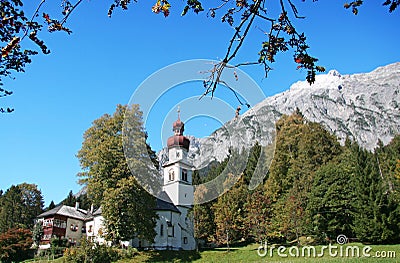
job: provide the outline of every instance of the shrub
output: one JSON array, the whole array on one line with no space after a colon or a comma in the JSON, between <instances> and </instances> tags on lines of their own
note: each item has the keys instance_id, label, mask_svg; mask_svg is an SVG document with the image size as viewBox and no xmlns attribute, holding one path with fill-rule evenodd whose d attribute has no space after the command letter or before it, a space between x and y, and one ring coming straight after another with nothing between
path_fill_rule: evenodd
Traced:
<instances>
[{"instance_id":1,"label":"shrub","mask_svg":"<svg viewBox=\"0 0 400 263\"><path fill-rule=\"evenodd\" d=\"M81 240L79 247L75 247L67 248L64 252L64 257L67 262L80 263L85 263L89 262L94 263L110 263L119 260L120 256L116 248L109 247L105 245L100 245L87 240L85 238Z\"/></svg>"},{"instance_id":2,"label":"shrub","mask_svg":"<svg viewBox=\"0 0 400 263\"><path fill-rule=\"evenodd\" d=\"M119 257L122 259L130 259L134 258L134 256L138 254L138 252L137 248L129 247L126 249L119 249Z\"/></svg>"}]
</instances>

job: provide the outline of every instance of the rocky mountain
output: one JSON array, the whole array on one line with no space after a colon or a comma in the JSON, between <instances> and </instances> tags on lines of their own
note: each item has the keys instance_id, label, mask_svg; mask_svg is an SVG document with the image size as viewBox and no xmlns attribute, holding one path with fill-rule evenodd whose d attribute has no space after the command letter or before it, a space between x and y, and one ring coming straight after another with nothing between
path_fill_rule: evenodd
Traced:
<instances>
[{"instance_id":1,"label":"rocky mountain","mask_svg":"<svg viewBox=\"0 0 400 263\"><path fill-rule=\"evenodd\" d=\"M386 145L400 130L400 63L394 63L377 69L369 73L365 73L349 75L342 75L334 69L327 74L318 75L314 84L310 85L305 81L300 81L292 85L289 90L266 99L235 119L230 120L224 126L212 133L209 137L201 139L190 137L191 141L189 154L197 167L201 167L213 160L222 161L227 155L230 147L239 149L252 146L257 140L261 145L266 145L274 141L275 129L274 122L284 114L291 114L297 107L309 121L321 123L326 129L337 135L342 144L347 136L356 141L364 148L371 150L375 147L379 138ZM165 157L164 150L160 155Z\"/></svg>"}]
</instances>

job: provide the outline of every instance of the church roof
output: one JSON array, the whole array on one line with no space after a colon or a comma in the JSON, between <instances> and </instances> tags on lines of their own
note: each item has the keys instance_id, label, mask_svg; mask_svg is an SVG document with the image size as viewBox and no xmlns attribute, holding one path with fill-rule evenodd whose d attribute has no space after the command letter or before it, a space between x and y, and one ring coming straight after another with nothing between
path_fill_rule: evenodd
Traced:
<instances>
[{"instance_id":1,"label":"church roof","mask_svg":"<svg viewBox=\"0 0 400 263\"><path fill-rule=\"evenodd\" d=\"M173 211L174 212L181 213L177 207L173 204L170 198L166 192L164 191L162 191L156 201L156 205L155 210Z\"/></svg>"}]
</instances>

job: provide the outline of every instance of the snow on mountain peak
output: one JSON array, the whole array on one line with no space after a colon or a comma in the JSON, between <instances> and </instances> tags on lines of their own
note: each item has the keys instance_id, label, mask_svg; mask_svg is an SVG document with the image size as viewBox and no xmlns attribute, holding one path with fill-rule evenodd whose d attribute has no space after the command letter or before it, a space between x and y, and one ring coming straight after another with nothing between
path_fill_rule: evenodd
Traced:
<instances>
[{"instance_id":1,"label":"snow on mountain peak","mask_svg":"<svg viewBox=\"0 0 400 263\"><path fill-rule=\"evenodd\" d=\"M262 145L268 144L271 138L270 134L274 129L274 122L284 114L291 114L298 108L308 120L322 124L325 128L337 136L343 144L346 137L356 141L364 148L371 150L375 148L379 139L386 145L395 135L400 133L400 62L377 68L373 72L348 75L342 75L336 70L332 70L325 74L317 75L315 83L311 85L305 81L299 81L293 84L289 90L268 98L256 105L239 117L238 121L229 121L222 127L206 138L196 140L190 150L190 154L197 164L210 159L222 161L227 154L229 147L240 149L244 147L250 147L257 141ZM240 138L250 138L244 146ZM241 122L246 123L247 127L237 126ZM264 135L260 137L258 129L263 131ZM236 131L230 135L227 130Z\"/></svg>"},{"instance_id":2,"label":"snow on mountain peak","mask_svg":"<svg viewBox=\"0 0 400 263\"><path fill-rule=\"evenodd\" d=\"M336 77L339 77L340 79L341 75L337 70L333 69L334 70L330 70L328 73L328 75Z\"/></svg>"}]
</instances>

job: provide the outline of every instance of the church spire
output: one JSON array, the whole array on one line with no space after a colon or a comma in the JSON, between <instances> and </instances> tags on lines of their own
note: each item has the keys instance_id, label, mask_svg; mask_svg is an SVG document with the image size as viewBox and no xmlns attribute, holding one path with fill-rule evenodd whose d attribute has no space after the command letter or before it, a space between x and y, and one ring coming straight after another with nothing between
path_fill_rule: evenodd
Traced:
<instances>
[{"instance_id":1,"label":"church spire","mask_svg":"<svg viewBox=\"0 0 400 263\"><path fill-rule=\"evenodd\" d=\"M181 120L180 118L180 114L181 110L179 105L178 107L177 112L178 117L176 121L173 124L173 129L174 135L169 138L168 139L167 144L169 149L170 148L176 146L182 147L188 150L189 146L189 139L187 138L183 135L184 129L184 124Z\"/></svg>"}]
</instances>

